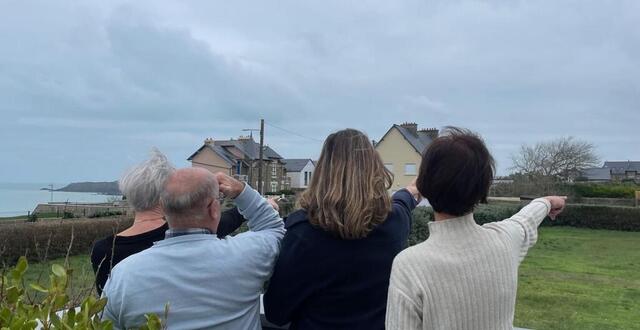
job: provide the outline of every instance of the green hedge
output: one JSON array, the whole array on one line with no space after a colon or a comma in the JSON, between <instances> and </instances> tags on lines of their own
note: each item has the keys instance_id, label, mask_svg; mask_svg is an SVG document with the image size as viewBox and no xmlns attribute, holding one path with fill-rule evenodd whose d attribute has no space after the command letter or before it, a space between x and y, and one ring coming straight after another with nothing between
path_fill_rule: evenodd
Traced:
<instances>
[{"instance_id":1,"label":"green hedge","mask_svg":"<svg viewBox=\"0 0 640 330\"><path fill-rule=\"evenodd\" d=\"M11 265L15 263L20 256L25 256L30 260L41 262L47 260L63 257L67 254L68 248L70 255L85 254L90 253L92 245L96 240L127 228L132 224L133 219L120 219L76 220L45 221L29 223L0 224L0 263ZM70 250L69 248L73 233L73 240Z\"/></svg>"},{"instance_id":2,"label":"green hedge","mask_svg":"<svg viewBox=\"0 0 640 330\"><path fill-rule=\"evenodd\" d=\"M547 218L543 221L542 226L568 226L581 228L600 229L627 231L640 231L640 208L595 205L569 204L562 214L553 221ZM482 224L507 219L519 211L522 207L517 204L508 204L499 204L479 205L474 212L474 218L478 224ZM428 222L433 220L433 212L431 208L425 207L417 207L413 213L413 223L411 232L409 238L409 244L413 245L421 242L428 238Z\"/></svg>"},{"instance_id":3,"label":"green hedge","mask_svg":"<svg viewBox=\"0 0 640 330\"><path fill-rule=\"evenodd\" d=\"M634 198L635 194L635 191L640 191L640 187L639 185L628 183L630 184L575 184L573 188L577 196L584 197L614 198Z\"/></svg>"}]
</instances>

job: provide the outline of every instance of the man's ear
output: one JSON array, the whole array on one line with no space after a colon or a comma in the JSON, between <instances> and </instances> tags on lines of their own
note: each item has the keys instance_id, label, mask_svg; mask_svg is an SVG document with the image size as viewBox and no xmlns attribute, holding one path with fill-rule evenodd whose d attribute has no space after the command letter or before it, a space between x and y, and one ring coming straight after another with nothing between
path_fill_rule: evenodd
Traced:
<instances>
[{"instance_id":1,"label":"man's ear","mask_svg":"<svg viewBox=\"0 0 640 330\"><path fill-rule=\"evenodd\" d=\"M217 199L213 199L212 203L211 203L208 211L211 218L212 219L216 219L218 218L220 214L220 210L221 206L219 200Z\"/></svg>"}]
</instances>

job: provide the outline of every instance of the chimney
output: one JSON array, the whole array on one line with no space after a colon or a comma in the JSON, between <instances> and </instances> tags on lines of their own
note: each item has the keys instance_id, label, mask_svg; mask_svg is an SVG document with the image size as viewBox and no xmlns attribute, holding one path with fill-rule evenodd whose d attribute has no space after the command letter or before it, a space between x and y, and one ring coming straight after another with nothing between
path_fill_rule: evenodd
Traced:
<instances>
[{"instance_id":1,"label":"chimney","mask_svg":"<svg viewBox=\"0 0 640 330\"><path fill-rule=\"evenodd\" d=\"M211 138L207 138L204 140L204 144L206 145L210 145L214 144L214 140Z\"/></svg>"},{"instance_id":2,"label":"chimney","mask_svg":"<svg viewBox=\"0 0 640 330\"><path fill-rule=\"evenodd\" d=\"M439 131L437 128L429 128L427 129L421 129L420 132L426 133L432 140L436 139L438 137Z\"/></svg>"},{"instance_id":3,"label":"chimney","mask_svg":"<svg viewBox=\"0 0 640 330\"><path fill-rule=\"evenodd\" d=\"M418 125L416 123L412 123L406 122L400 125L400 126L406 129L411 132L414 136L417 136L417 129Z\"/></svg>"}]
</instances>

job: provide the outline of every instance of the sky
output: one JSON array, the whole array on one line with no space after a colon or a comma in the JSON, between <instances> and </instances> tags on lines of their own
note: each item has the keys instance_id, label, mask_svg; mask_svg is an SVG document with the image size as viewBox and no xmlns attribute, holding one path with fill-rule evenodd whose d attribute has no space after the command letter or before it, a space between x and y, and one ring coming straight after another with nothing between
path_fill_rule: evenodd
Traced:
<instances>
[{"instance_id":1,"label":"sky","mask_svg":"<svg viewBox=\"0 0 640 330\"><path fill-rule=\"evenodd\" d=\"M144 159L153 146L164 152L178 166L190 166L186 159L202 145L204 138L227 139L248 133L242 129L258 128L261 117L265 119L265 142L285 158L316 158L327 134L348 127L364 130L372 140L380 139L393 123L416 122L420 128L462 126L481 134L497 161L498 174L508 174L512 156L521 146L568 135L594 143L601 160L640 160L638 141L640 115L640 1L506 1L216 1L21 1L0 1L0 182L60 182L116 180L125 169Z\"/></svg>"}]
</instances>

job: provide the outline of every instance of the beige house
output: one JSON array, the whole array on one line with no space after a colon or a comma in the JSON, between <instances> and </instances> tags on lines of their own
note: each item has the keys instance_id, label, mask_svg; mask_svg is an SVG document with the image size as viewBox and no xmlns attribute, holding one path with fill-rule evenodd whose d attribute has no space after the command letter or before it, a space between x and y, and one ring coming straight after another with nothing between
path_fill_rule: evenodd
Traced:
<instances>
[{"instance_id":1,"label":"beige house","mask_svg":"<svg viewBox=\"0 0 640 330\"><path fill-rule=\"evenodd\" d=\"M259 144L254 141L252 137L241 137L237 139L225 140L214 140L209 138L205 140L203 145L186 160L191 161L193 167L200 167L205 168L214 173L219 172L224 172L241 180L248 183L254 188L258 188L259 157ZM281 156L268 146L265 146L263 150L263 159L262 166L263 172L262 193L274 193L290 188L290 184L289 179L286 175L285 166Z\"/></svg>"},{"instance_id":2,"label":"beige house","mask_svg":"<svg viewBox=\"0 0 640 330\"><path fill-rule=\"evenodd\" d=\"M394 180L391 191L394 192L406 186L417 176L420 165L421 157L423 150L438 136L438 130L433 128L418 130L417 123L404 123L400 125L394 124L374 146L380 155L385 165L394 175Z\"/></svg>"}]
</instances>

